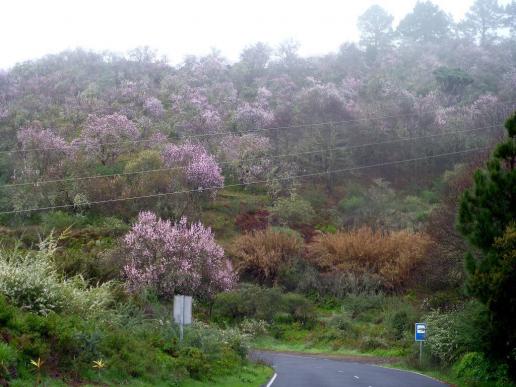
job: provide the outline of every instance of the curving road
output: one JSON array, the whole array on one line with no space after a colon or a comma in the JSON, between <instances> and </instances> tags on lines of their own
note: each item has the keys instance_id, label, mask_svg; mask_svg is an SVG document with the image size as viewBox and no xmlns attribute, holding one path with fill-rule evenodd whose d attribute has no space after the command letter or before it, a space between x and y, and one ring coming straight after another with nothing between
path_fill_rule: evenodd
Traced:
<instances>
[{"instance_id":1,"label":"curving road","mask_svg":"<svg viewBox=\"0 0 516 387\"><path fill-rule=\"evenodd\" d=\"M270 352L262 352L258 351L253 353L253 358L263 361L272 365L277 375L273 381L266 387L397 387L443 387L447 385L425 376L415 373L380 367L375 365L309 356Z\"/></svg>"}]
</instances>

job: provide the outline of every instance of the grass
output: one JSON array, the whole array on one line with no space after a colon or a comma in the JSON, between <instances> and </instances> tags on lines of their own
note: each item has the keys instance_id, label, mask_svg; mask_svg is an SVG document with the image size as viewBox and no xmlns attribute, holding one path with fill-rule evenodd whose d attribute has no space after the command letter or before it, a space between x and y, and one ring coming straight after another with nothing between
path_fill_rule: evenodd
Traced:
<instances>
[{"instance_id":1,"label":"grass","mask_svg":"<svg viewBox=\"0 0 516 387\"><path fill-rule=\"evenodd\" d=\"M253 347L256 349L291 352L297 352L311 354L322 354L348 356L381 357L390 358L403 356L403 350L399 348L385 349L377 349L365 352L357 349L341 347L342 348L334 349L329 345L325 345L320 343L314 344L298 342L291 342L278 340L268 336L257 339L253 341Z\"/></svg>"},{"instance_id":2,"label":"grass","mask_svg":"<svg viewBox=\"0 0 516 387\"><path fill-rule=\"evenodd\" d=\"M460 380L456 378L445 370L429 369L421 369L408 366L406 363L393 363L384 365L386 367L393 368L401 370L414 372L419 373L448 384L458 387L466 387L471 385Z\"/></svg>"},{"instance_id":3,"label":"grass","mask_svg":"<svg viewBox=\"0 0 516 387\"><path fill-rule=\"evenodd\" d=\"M273 373L273 370L269 367L261 365L250 365L242 368L238 374L214 379L209 381L203 381L189 380L181 384L181 387L202 387L206 386L229 387L243 387L260 386L264 384L269 380Z\"/></svg>"},{"instance_id":4,"label":"grass","mask_svg":"<svg viewBox=\"0 0 516 387\"><path fill-rule=\"evenodd\" d=\"M202 381L191 379L186 380L177 385L169 381L165 382L147 382L135 379L127 381L122 385L130 387L150 387L154 386L161 387L170 387L174 386L183 387L206 387L210 386L221 387L257 387L262 385L268 381L273 374L273 370L269 367L258 364L248 364L240 369L237 374L226 376L215 377L211 379ZM47 387L64 387L68 385L60 380L48 378L44 378L41 385ZM14 380L10 385L14 387L31 387L35 385L35 379L24 379L22 380ZM115 382L108 380L102 380L102 385L120 385L119 381ZM97 386L100 384L83 384L84 387L92 387Z\"/></svg>"}]
</instances>

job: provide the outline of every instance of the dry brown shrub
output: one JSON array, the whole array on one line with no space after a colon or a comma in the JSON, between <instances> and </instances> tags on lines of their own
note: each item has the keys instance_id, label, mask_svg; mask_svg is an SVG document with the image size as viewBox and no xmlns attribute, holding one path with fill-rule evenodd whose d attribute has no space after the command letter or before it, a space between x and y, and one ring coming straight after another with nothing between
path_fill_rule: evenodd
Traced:
<instances>
[{"instance_id":1,"label":"dry brown shrub","mask_svg":"<svg viewBox=\"0 0 516 387\"><path fill-rule=\"evenodd\" d=\"M359 276L372 275L381 277L385 290L397 290L403 287L417 263L423 258L431 243L430 239L426 234L409 232L405 230L388 233L373 230L367 226L353 231L322 235L308 247L308 259L324 273L346 272Z\"/></svg>"},{"instance_id":2,"label":"dry brown shrub","mask_svg":"<svg viewBox=\"0 0 516 387\"><path fill-rule=\"evenodd\" d=\"M239 236L230 247L229 252L233 258L235 268L241 277L251 278L262 284L275 284L279 273L301 256L303 248L303 242L297 235L284 232L279 232L268 229L263 231L256 231L252 233Z\"/></svg>"}]
</instances>

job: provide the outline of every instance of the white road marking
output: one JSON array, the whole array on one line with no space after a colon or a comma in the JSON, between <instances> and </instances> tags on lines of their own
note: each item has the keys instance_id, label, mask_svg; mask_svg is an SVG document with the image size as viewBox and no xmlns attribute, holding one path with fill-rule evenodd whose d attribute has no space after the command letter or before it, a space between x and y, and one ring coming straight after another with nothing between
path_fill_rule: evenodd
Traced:
<instances>
[{"instance_id":1,"label":"white road marking","mask_svg":"<svg viewBox=\"0 0 516 387\"><path fill-rule=\"evenodd\" d=\"M270 387L273 383L275 380L277 376L277 374L275 373L269 382L266 386L266 387Z\"/></svg>"}]
</instances>

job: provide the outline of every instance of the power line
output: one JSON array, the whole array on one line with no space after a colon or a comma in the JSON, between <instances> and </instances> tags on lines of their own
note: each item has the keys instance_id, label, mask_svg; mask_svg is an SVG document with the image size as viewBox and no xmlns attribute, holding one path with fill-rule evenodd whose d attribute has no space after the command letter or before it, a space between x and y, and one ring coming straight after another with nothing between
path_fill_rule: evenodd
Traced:
<instances>
[{"instance_id":1,"label":"power line","mask_svg":"<svg viewBox=\"0 0 516 387\"><path fill-rule=\"evenodd\" d=\"M104 204L150 198L158 197L162 197L181 194L200 192L217 190L222 188L226 188L266 183L270 181L285 181L294 179L326 175L337 173L347 172L369 168L393 165L442 157L480 151L489 149L485 147L473 148L465 150L421 157L373 164L348 168L291 176L275 178L263 180L258 180L246 183L238 183L227 185L223 187L209 187L201 189L196 189L177 191L130 197L109 199L89 202L88 205ZM4 211L0 212L0 215L23 213L69 208L75 207L74 204L66 204L56 206L40 207L18 210Z\"/></svg>"},{"instance_id":2,"label":"power line","mask_svg":"<svg viewBox=\"0 0 516 387\"><path fill-rule=\"evenodd\" d=\"M474 132L486 129L497 127L499 125L491 125L472 129L422 136L412 137L403 137L391 140L381 141L349 146L345 146L301 152L267 156L252 158L248 161L257 161L265 159L271 159L306 155L341 150L352 150L376 145L391 144L400 142L440 137L451 135ZM123 172L114 174L94 175L90 176L74 177L46 180L32 182L16 183L0 185L0 188L12 188L26 186L35 186L54 183L88 180L103 178L126 176L180 170L187 168L186 166L177 166L179 167L161 168L129 172ZM231 164L231 161L225 161L218 164L221 165Z\"/></svg>"},{"instance_id":3,"label":"power line","mask_svg":"<svg viewBox=\"0 0 516 387\"><path fill-rule=\"evenodd\" d=\"M363 118L338 121L333 121L313 123L309 123L295 125L266 128L257 128L241 132L222 131L220 132L206 133L181 137L180 139L186 139L208 137L218 136L220 135L224 136L239 135L277 130L300 129L310 127L316 127L321 126L329 128L332 125L339 125L347 123L366 121L374 121L389 118L408 117L416 115L420 113L405 113L407 114L402 114L378 116ZM29 152L62 150L64 148L58 147L50 147L46 148L37 148L6 150L1 150L0 154L28 153ZM142 139L142 140L111 142L100 143L96 145L99 147L103 146L126 145L156 141L152 139ZM516 99L511 101L502 101L498 102L498 105L507 105L516 103ZM83 146L80 144L69 144L68 148L79 148ZM441 109L432 109L425 112L435 112ZM172 140L171 138L167 138L167 140Z\"/></svg>"}]
</instances>

